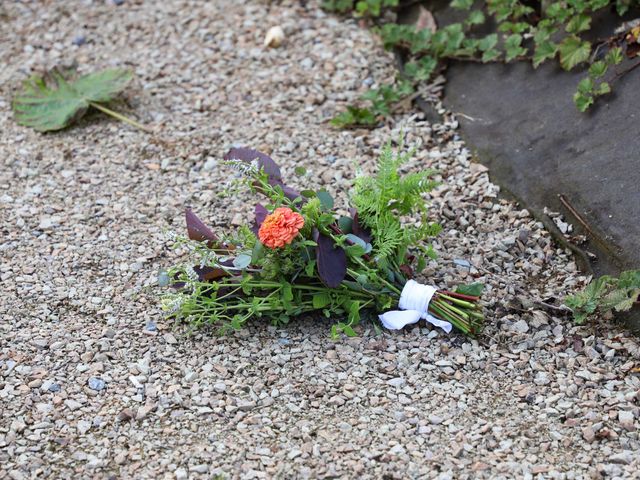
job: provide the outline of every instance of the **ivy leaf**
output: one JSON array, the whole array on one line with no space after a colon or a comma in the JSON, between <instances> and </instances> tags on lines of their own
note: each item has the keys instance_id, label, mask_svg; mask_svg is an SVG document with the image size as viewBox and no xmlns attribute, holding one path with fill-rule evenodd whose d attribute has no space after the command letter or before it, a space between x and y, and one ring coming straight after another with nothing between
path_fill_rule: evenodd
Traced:
<instances>
[{"instance_id":1,"label":"ivy leaf","mask_svg":"<svg viewBox=\"0 0 640 480\"><path fill-rule=\"evenodd\" d=\"M474 2L474 0L453 0L450 4L451 7L457 9L464 10L468 10L473 6Z\"/></svg>"},{"instance_id":2,"label":"ivy leaf","mask_svg":"<svg viewBox=\"0 0 640 480\"><path fill-rule=\"evenodd\" d=\"M17 122L22 125L31 127L40 132L53 131L63 129L79 119L92 107L144 130L149 129L99 104L111 101L126 88L132 77L132 73L124 69L109 69L81 76L73 81L68 80L59 69L52 69L42 77L34 76L24 82L23 89L13 101L13 108Z\"/></svg>"},{"instance_id":3,"label":"ivy leaf","mask_svg":"<svg viewBox=\"0 0 640 480\"><path fill-rule=\"evenodd\" d=\"M535 69L542 63L546 60L554 58L556 54L558 49L557 45L549 41L543 41L536 46L533 57L533 65Z\"/></svg>"},{"instance_id":4,"label":"ivy leaf","mask_svg":"<svg viewBox=\"0 0 640 480\"><path fill-rule=\"evenodd\" d=\"M484 13L480 10L473 10L469 15L469 16L466 21L467 25L480 25L484 23L485 21L485 17Z\"/></svg>"},{"instance_id":5,"label":"ivy leaf","mask_svg":"<svg viewBox=\"0 0 640 480\"><path fill-rule=\"evenodd\" d=\"M511 34L505 41L506 61L508 62L518 57L527 53L527 50L521 46L522 40L522 35L518 34Z\"/></svg>"},{"instance_id":6,"label":"ivy leaf","mask_svg":"<svg viewBox=\"0 0 640 480\"><path fill-rule=\"evenodd\" d=\"M579 83L577 89L579 93L585 94L589 94L592 92L594 85L593 80L590 78L583 78Z\"/></svg>"},{"instance_id":7,"label":"ivy leaf","mask_svg":"<svg viewBox=\"0 0 640 480\"><path fill-rule=\"evenodd\" d=\"M609 66L616 65L622 62L623 58L622 49L619 47L614 47L607 53L605 57L605 61Z\"/></svg>"},{"instance_id":8,"label":"ivy leaf","mask_svg":"<svg viewBox=\"0 0 640 480\"><path fill-rule=\"evenodd\" d=\"M574 102L576 106L580 112L584 112L593 104L594 100L593 96L589 94L584 94L580 92L576 92L574 95Z\"/></svg>"},{"instance_id":9,"label":"ivy leaf","mask_svg":"<svg viewBox=\"0 0 640 480\"><path fill-rule=\"evenodd\" d=\"M597 78L601 77L606 73L607 69L607 64L603 61L596 61L590 66L589 71L589 76L592 78Z\"/></svg>"},{"instance_id":10,"label":"ivy leaf","mask_svg":"<svg viewBox=\"0 0 640 480\"><path fill-rule=\"evenodd\" d=\"M581 13L571 18L571 20L567 23L566 30L569 33L573 33L573 34L585 31L590 29L591 25L591 16L584 13Z\"/></svg>"},{"instance_id":11,"label":"ivy leaf","mask_svg":"<svg viewBox=\"0 0 640 480\"><path fill-rule=\"evenodd\" d=\"M483 52L488 51L492 49L497 45L498 39L498 35L494 33L490 34L479 40L478 45L479 50Z\"/></svg>"},{"instance_id":12,"label":"ivy leaf","mask_svg":"<svg viewBox=\"0 0 640 480\"><path fill-rule=\"evenodd\" d=\"M611 92L611 87L609 83L607 82L602 82L595 91L594 93L597 95L603 95L607 94Z\"/></svg>"},{"instance_id":13,"label":"ivy leaf","mask_svg":"<svg viewBox=\"0 0 640 480\"><path fill-rule=\"evenodd\" d=\"M560 62L562 67L566 70L570 70L579 64L587 61L591 52L591 44L587 41L583 41L578 37L574 35L567 37L559 44Z\"/></svg>"}]
</instances>

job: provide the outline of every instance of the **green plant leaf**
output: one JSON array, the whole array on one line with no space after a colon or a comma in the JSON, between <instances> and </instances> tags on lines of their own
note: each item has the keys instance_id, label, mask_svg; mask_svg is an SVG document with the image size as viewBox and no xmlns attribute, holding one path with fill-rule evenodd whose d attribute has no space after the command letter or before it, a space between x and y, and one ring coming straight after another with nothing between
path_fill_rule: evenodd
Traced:
<instances>
[{"instance_id":1,"label":"green plant leaf","mask_svg":"<svg viewBox=\"0 0 640 480\"><path fill-rule=\"evenodd\" d=\"M322 292L313 295L312 299L313 309L321 309L327 306L331 303L331 299L328 293Z\"/></svg>"},{"instance_id":2,"label":"green plant leaf","mask_svg":"<svg viewBox=\"0 0 640 480\"><path fill-rule=\"evenodd\" d=\"M521 46L522 40L522 35L518 34L511 34L505 41L506 61L508 62L518 57L526 54L527 50Z\"/></svg>"},{"instance_id":3,"label":"green plant leaf","mask_svg":"<svg viewBox=\"0 0 640 480\"><path fill-rule=\"evenodd\" d=\"M332 196L325 190L321 190L317 192L316 193L316 194L321 203L323 209L327 211L329 211L333 208L334 204L334 200Z\"/></svg>"},{"instance_id":4,"label":"green plant leaf","mask_svg":"<svg viewBox=\"0 0 640 480\"><path fill-rule=\"evenodd\" d=\"M469 25L480 25L484 23L485 21L485 17L484 13L480 10L475 10L471 12L470 12L469 16L465 22Z\"/></svg>"},{"instance_id":5,"label":"green plant leaf","mask_svg":"<svg viewBox=\"0 0 640 480\"><path fill-rule=\"evenodd\" d=\"M567 23L566 27L566 31L573 34L582 32L590 29L591 25L591 16L584 13L582 13L571 18L571 20Z\"/></svg>"},{"instance_id":6,"label":"green plant leaf","mask_svg":"<svg viewBox=\"0 0 640 480\"><path fill-rule=\"evenodd\" d=\"M500 56L501 54L498 50L494 49L490 49L490 50L485 51L482 56L481 60L485 63L497 60Z\"/></svg>"},{"instance_id":7,"label":"green plant leaf","mask_svg":"<svg viewBox=\"0 0 640 480\"><path fill-rule=\"evenodd\" d=\"M558 48L557 45L549 41L546 40L536 45L533 57L533 65L535 69L542 63L546 60L555 57Z\"/></svg>"},{"instance_id":8,"label":"green plant leaf","mask_svg":"<svg viewBox=\"0 0 640 480\"><path fill-rule=\"evenodd\" d=\"M598 88L593 91L597 95L603 95L607 94L611 92L611 88L609 83L605 82L603 82L599 84Z\"/></svg>"},{"instance_id":9,"label":"green plant leaf","mask_svg":"<svg viewBox=\"0 0 640 480\"><path fill-rule=\"evenodd\" d=\"M459 293L465 295L476 296L480 296L485 286L481 283L476 282L471 284L465 285L460 285L456 287L455 293Z\"/></svg>"},{"instance_id":10,"label":"green plant leaf","mask_svg":"<svg viewBox=\"0 0 640 480\"><path fill-rule=\"evenodd\" d=\"M610 66L615 65L621 63L623 59L623 55L621 47L614 47L607 52L605 59L606 64Z\"/></svg>"},{"instance_id":11,"label":"green plant leaf","mask_svg":"<svg viewBox=\"0 0 640 480\"><path fill-rule=\"evenodd\" d=\"M566 70L570 70L579 64L588 60L591 52L591 46L590 42L581 40L578 36L574 35L567 37L559 44L560 62L562 67Z\"/></svg>"},{"instance_id":12,"label":"green plant leaf","mask_svg":"<svg viewBox=\"0 0 640 480\"><path fill-rule=\"evenodd\" d=\"M465 10L469 10L473 5L474 4L474 0L452 0L450 4L451 7L457 9Z\"/></svg>"},{"instance_id":13,"label":"green plant leaf","mask_svg":"<svg viewBox=\"0 0 640 480\"><path fill-rule=\"evenodd\" d=\"M122 69L109 69L85 75L80 77L74 81L67 80L59 70L55 69L46 73L44 77L32 77L25 82L22 90L13 101L13 108L17 122L22 125L28 126L42 132L59 130L68 126L82 117L91 105L106 113L105 109L97 104L109 102L125 89L133 76L129 71ZM115 114L116 118L123 120L119 114ZM136 124L132 120L126 119L129 123ZM144 129L140 124L135 126Z\"/></svg>"},{"instance_id":14,"label":"green plant leaf","mask_svg":"<svg viewBox=\"0 0 640 480\"><path fill-rule=\"evenodd\" d=\"M607 64L603 61L596 61L590 66L589 70L589 74L591 78L598 78L602 76L606 73L607 69Z\"/></svg>"},{"instance_id":15,"label":"green plant leaf","mask_svg":"<svg viewBox=\"0 0 640 480\"><path fill-rule=\"evenodd\" d=\"M498 35L494 33L490 34L479 40L478 45L478 49L483 52L488 51L492 49L497 45L498 41Z\"/></svg>"},{"instance_id":16,"label":"green plant leaf","mask_svg":"<svg viewBox=\"0 0 640 480\"><path fill-rule=\"evenodd\" d=\"M588 77L583 79L579 82L577 89L579 93L584 94L590 94L593 90L594 84L592 79Z\"/></svg>"},{"instance_id":17,"label":"green plant leaf","mask_svg":"<svg viewBox=\"0 0 640 480\"><path fill-rule=\"evenodd\" d=\"M593 96L589 94L583 94L577 91L574 95L574 102L580 112L584 112L593 104L594 100Z\"/></svg>"}]
</instances>

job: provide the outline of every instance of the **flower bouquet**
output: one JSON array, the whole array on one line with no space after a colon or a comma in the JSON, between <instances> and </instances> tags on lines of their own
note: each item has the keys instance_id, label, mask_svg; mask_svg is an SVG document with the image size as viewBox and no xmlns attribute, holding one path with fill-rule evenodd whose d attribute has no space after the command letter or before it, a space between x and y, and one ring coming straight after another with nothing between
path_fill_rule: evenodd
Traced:
<instances>
[{"instance_id":1,"label":"flower bouquet","mask_svg":"<svg viewBox=\"0 0 640 480\"><path fill-rule=\"evenodd\" d=\"M432 247L426 242L440 231L440 226L426 220L427 207L422 195L438 185L431 178L432 170L400 175L399 170L410 154L395 154L388 144L382 152L375 176L357 176L350 197L350 206L340 214L327 190L303 190L299 192L284 184L279 166L268 156L252 149L234 148L225 155L226 162L241 172L241 184L266 197L267 203L255 205L255 221L229 236L219 237L190 210L186 211L188 238L179 242L190 246L197 257L196 265L176 267L160 274L159 283L175 288L163 300L163 307L171 316L188 320L194 327L209 325L219 327L222 332L239 328L252 317L267 317L275 324L287 323L291 318L305 313L320 312L327 317L342 319L332 326L332 335L355 335L354 329L365 312L386 312L377 316L386 328L399 329L422 318L449 332L453 326L466 334L476 334L482 329L483 317L479 296L483 285L460 286L453 292L417 283L412 277L424 269L427 258L434 256Z\"/></svg>"}]
</instances>

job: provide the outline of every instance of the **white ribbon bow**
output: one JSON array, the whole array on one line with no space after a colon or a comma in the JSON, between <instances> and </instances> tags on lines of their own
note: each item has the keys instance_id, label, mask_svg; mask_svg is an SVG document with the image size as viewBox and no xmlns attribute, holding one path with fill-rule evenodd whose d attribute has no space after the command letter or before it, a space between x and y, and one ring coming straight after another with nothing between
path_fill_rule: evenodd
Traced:
<instances>
[{"instance_id":1,"label":"white ribbon bow","mask_svg":"<svg viewBox=\"0 0 640 480\"><path fill-rule=\"evenodd\" d=\"M413 280L408 280L402 291L398 305L401 310L390 311L378 316L385 328L395 330L402 329L404 326L418 322L421 318L436 326L441 328L448 333L452 330L452 324L434 317L428 313L429 304L433 296L437 290L435 287L421 284Z\"/></svg>"}]
</instances>

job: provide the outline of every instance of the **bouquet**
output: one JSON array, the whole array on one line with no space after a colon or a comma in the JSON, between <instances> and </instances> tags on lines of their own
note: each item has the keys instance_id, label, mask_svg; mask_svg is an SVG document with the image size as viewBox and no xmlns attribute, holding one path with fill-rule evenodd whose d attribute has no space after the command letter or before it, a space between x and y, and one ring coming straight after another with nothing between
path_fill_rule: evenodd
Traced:
<instances>
[{"instance_id":1,"label":"bouquet","mask_svg":"<svg viewBox=\"0 0 640 480\"><path fill-rule=\"evenodd\" d=\"M173 268L159 276L159 283L172 286L174 290L163 298L163 307L171 316L188 320L195 327L206 325L218 326L222 332L240 328L252 317L266 317L276 324L282 324L299 315L318 311L327 317L342 319L332 326L332 335L356 335L353 329L367 312L385 312L377 316L386 328L397 329L424 319L448 332L454 327L466 334L477 334L482 327L483 315L479 300L482 284L460 286L453 292L418 283L412 278L426 267L427 258L435 256L428 240L439 232L441 227L427 220L427 207L423 195L438 184L430 178L434 172L429 170L401 175L399 171L411 154L396 154L388 144L381 154L375 176L359 175L356 179L350 197L350 206L341 213L334 207L334 200L326 190L295 190L284 183L279 166L267 155L247 148L234 148L223 157L229 165L241 172L241 185L266 197L266 204L255 204L255 220L233 234L219 237L190 210L186 211L188 239L179 240L179 244L189 245L197 258L195 264Z\"/></svg>"}]
</instances>

